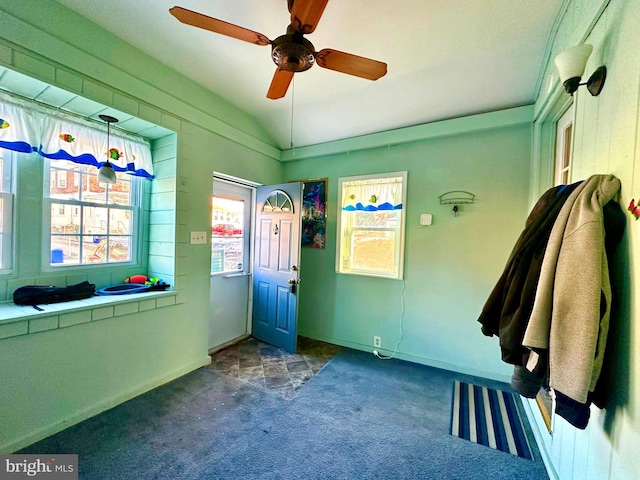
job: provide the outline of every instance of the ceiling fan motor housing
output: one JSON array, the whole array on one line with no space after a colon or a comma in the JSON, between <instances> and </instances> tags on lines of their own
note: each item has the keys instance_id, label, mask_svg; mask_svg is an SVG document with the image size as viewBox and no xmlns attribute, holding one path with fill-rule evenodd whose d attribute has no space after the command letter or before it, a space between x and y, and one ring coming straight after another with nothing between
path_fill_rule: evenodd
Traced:
<instances>
[{"instance_id":1,"label":"ceiling fan motor housing","mask_svg":"<svg viewBox=\"0 0 640 480\"><path fill-rule=\"evenodd\" d=\"M305 71L312 67L315 62L315 51L314 46L299 33L288 33L277 38L272 43L272 58L274 62L280 69L292 72L300 72Z\"/></svg>"}]
</instances>

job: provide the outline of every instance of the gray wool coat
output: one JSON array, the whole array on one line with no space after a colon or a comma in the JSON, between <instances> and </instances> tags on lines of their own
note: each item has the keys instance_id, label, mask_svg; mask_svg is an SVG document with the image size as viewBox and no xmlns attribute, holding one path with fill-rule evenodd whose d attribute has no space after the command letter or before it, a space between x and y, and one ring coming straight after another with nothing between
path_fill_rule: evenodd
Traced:
<instances>
[{"instance_id":1,"label":"gray wool coat","mask_svg":"<svg viewBox=\"0 0 640 480\"><path fill-rule=\"evenodd\" d=\"M604 239L603 206L612 199L620 189L620 181L612 175L594 175L581 184L568 198L553 227L543 262L531 317L524 336L523 345L533 350L529 358L528 369L533 370L538 359L535 350L549 350L549 385L577 402L586 403L588 393L594 389L601 371L609 324L611 297L611 287Z\"/></svg>"}]
</instances>

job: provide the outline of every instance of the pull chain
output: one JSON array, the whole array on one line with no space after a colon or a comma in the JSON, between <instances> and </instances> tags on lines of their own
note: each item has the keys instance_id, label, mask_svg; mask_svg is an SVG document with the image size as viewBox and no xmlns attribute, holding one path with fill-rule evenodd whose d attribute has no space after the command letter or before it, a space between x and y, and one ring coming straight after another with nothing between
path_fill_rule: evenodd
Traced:
<instances>
[{"instance_id":1,"label":"pull chain","mask_svg":"<svg viewBox=\"0 0 640 480\"><path fill-rule=\"evenodd\" d=\"M292 87L291 91L292 95L291 110L291 116L290 137L290 149L294 149L293 136L294 114L294 107L295 85L295 74L292 80ZM295 151L294 150L294 155L295 155Z\"/></svg>"}]
</instances>

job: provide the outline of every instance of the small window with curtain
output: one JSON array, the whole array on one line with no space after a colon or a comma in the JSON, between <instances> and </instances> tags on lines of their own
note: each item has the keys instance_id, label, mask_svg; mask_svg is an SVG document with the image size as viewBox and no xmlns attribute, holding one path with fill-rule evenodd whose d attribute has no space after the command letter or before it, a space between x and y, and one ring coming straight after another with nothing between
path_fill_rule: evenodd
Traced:
<instances>
[{"instance_id":1,"label":"small window with curtain","mask_svg":"<svg viewBox=\"0 0 640 480\"><path fill-rule=\"evenodd\" d=\"M0 148L0 271L9 271L12 266L12 235L13 213L12 173L12 153Z\"/></svg>"},{"instance_id":2,"label":"small window with curtain","mask_svg":"<svg viewBox=\"0 0 640 480\"><path fill-rule=\"evenodd\" d=\"M390 173L352 177L346 177L338 179L338 204L340 208L338 216L336 272L341 273L374 276L395 279L403 279L403 265L406 188L407 172Z\"/></svg>"},{"instance_id":3,"label":"small window with curtain","mask_svg":"<svg viewBox=\"0 0 640 480\"><path fill-rule=\"evenodd\" d=\"M50 220L50 262L51 266L129 262L134 260L134 238L139 212L139 178L121 173L117 173L117 184L109 185L98 182L97 172L96 168L61 160L51 160L46 162L50 178L58 178L58 183L50 182L45 201ZM62 177L70 181L59 182Z\"/></svg>"},{"instance_id":4,"label":"small window with curtain","mask_svg":"<svg viewBox=\"0 0 640 480\"><path fill-rule=\"evenodd\" d=\"M153 179L153 168L149 144L141 138L122 131L112 131L110 137L108 128L104 123L84 119L0 92L0 117L3 123L0 129L0 148L12 151L17 156L36 154L44 158L44 172L43 253L47 255L42 264L52 267L72 265L105 264L136 261L137 230L140 217L141 177ZM116 175L115 183L100 183L97 170L108 162ZM3 220L3 241L6 237L6 226Z\"/></svg>"}]
</instances>

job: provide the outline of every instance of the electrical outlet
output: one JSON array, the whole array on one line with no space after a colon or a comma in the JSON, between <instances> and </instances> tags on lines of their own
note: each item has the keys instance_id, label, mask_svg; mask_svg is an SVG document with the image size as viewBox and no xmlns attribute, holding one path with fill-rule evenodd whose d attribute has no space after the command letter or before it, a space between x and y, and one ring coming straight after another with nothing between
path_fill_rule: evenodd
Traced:
<instances>
[{"instance_id":1,"label":"electrical outlet","mask_svg":"<svg viewBox=\"0 0 640 480\"><path fill-rule=\"evenodd\" d=\"M190 234L190 244L206 244L207 242L207 236L206 232L202 231L191 231Z\"/></svg>"},{"instance_id":2,"label":"electrical outlet","mask_svg":"<svg viewBox=\"0 0 640 480\"><path fill-rule=\"evenodd\" d=\"M380 348L381 346L381 337L379 336L374 336L373 339L373 346L376 348Z\"/></svg>"}]
</instances>

